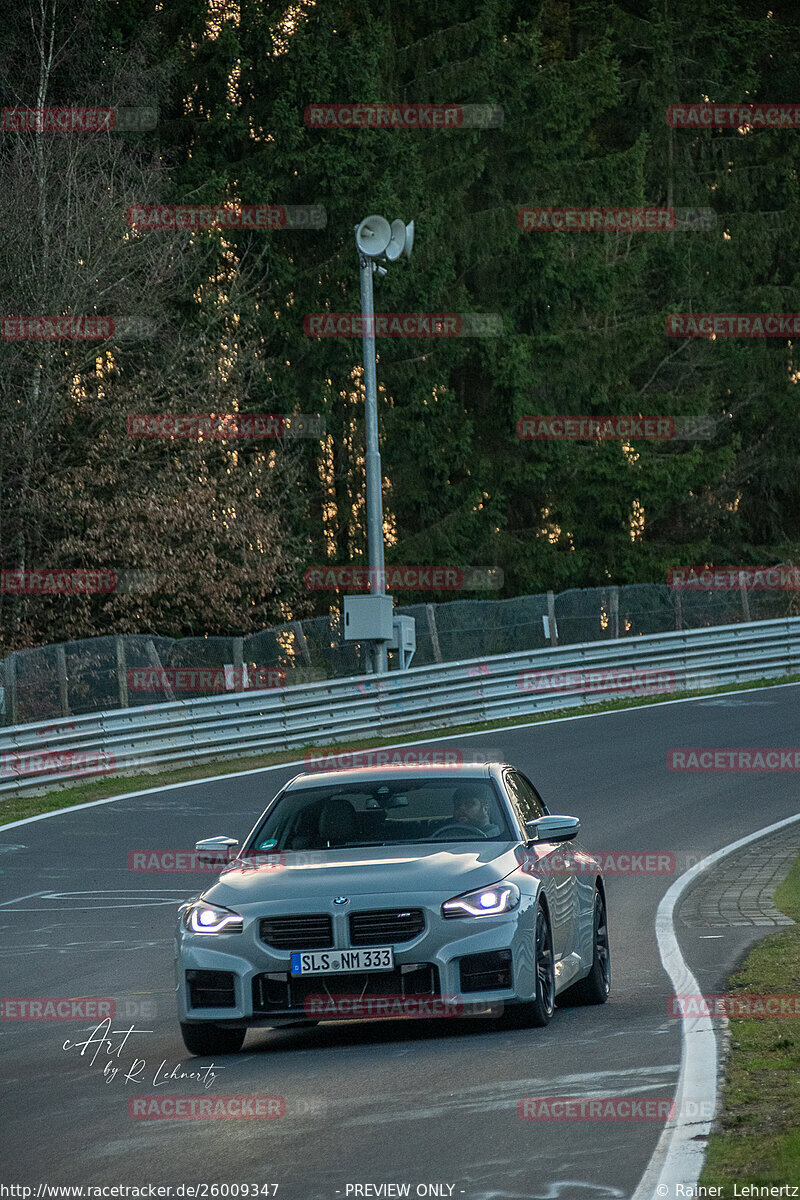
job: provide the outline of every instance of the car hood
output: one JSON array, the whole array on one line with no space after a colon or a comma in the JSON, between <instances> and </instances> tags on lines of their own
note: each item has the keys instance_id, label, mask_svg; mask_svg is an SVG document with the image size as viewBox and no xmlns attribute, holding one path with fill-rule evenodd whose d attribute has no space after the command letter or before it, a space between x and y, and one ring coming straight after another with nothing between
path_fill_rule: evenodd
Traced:
<instances>
[{"instance_id":1,"label":"car hood","mask_svg":"<svg viewBox=\"0 0 800 1200\"><path fill-rule=\"evenodd\" d=\"M211 902L231 907L257 901L284 901L326 899L343 894L349 898L374 894L444 892L451 895L498 882L518 866L514 851L518 843L496 841L479 847L474 843L452 843L444 850L441 845L389 846L280 854L280 862L263 865L232 865L202 895Z\"/></svg>"}]
</instances>

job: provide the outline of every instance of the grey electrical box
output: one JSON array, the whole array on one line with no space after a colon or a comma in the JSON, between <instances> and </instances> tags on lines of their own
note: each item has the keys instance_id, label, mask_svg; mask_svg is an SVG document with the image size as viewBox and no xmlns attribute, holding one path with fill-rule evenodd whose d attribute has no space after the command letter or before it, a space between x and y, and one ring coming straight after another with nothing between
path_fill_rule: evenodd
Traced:
<instances>
[{"instance_id":1,"label":"grey electrical box","mask_svg":"<svg viewBox=\"0 0 800 1200\"><path fill-rule=\"evenodd\" d=\"M394 617L393 626L393 636L388 648L398 651L398 656L400 669L404 670L408 668L414 655L416 648L415 619L408 616L399 615Z\"/></svg>"},{"instance_id":2,"label":"grey electrical box","mask_svg":"<svg viewBox=\"0 0 800 1200\"><path fill-rule=\"evenodd\" d=\"M391 595L344 596L344 614L343 637L345 641L391 641L393 634L393 601Z\"/></svg>"},{"instance_id":3,"label":"grey electrical box","mask_svg":"<svg viewBox=\"0 0 800 1200\"><path fill-rule=\"evenodd\" d=\"M414 617L402 616L394 616L392 640L389 645L389 649L401 649L405 651L414 651L416 647L415 624Z\"/></svg>"}]
</instances>

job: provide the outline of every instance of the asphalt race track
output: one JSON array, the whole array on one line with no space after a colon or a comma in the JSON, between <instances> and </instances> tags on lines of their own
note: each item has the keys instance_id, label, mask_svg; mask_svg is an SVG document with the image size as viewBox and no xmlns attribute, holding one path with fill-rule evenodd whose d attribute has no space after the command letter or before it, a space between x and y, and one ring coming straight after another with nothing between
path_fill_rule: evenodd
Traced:
<instances>
[{"instance_id":1,"label":"asphalt race track","mask_svg":"<svg viewBox=\"0 0 800 1200\"><path fill-rule=\"evenodd\" d=\"M672 1096L680 1062L680 1022L666 1014L671 985L660 964L653 928L657 904L676 875L609 877L613 994L604 1008L559 1009L546 1030L504 1030L479 1019L329 1023L310 1029L249 1031L242 1053L210 1064L185 1053L175 1018L172 973L174 911L180 900L198 893L212 876L132 873L127 855L139 848L189 848L202 835L244 836L278 786L299 768L284 769L174 788L0 830L0 939L5 997L114 997L114 1031L136 1028L116 1055L61 1046L80 1041L97 1022L0 1021L3 1058L2 1180L22 1184L278 1184L278 1200L314 1200L402 1194L363 1185L409 1184L408 1194L463 1197L467 1200L575 1200L632 1196L661 1132L661 1121L522 1121L516 1103L526 1096ZM667 770L667 750L682 747L791 747L797 744L799 688L792 685L447 740L446 745L497 751L531 775L552 811L581 816L584 842L593 851L675 851L678 873L711 851L799 811L800 787L796 773L675 773ZM129 1097L150 1094L284 1096L287 1113L279 1119L143 1120L128 1116ZM739 957L769 929L716 929L708 941L702 928L680 932L682 948L703 991L718 991ZM205 1073L209 1081L165 1078L174 1069Z\"/></svg>"}]
</instances>

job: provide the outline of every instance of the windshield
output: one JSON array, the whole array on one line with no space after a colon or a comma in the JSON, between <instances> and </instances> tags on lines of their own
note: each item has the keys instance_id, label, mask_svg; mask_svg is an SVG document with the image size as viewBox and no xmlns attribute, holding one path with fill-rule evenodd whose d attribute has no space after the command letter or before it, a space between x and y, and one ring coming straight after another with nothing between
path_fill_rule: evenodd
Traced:
<instances>
[{"instance_id":1,"label":"windshield","mask_svg":"<svg viewBox=\"0 0 800 1200\"><path fill-rule=\"evenodd\" d=\"M424 780L417 778L349 784L343 787L331 785L286 792L258 827L249 848L257 850L314 850L365 845L388 845L439 842L445 843L492 840L518 840L518 834L512 832L494 785L486 780L439 778Z\"/></svg>"}]
</instances>

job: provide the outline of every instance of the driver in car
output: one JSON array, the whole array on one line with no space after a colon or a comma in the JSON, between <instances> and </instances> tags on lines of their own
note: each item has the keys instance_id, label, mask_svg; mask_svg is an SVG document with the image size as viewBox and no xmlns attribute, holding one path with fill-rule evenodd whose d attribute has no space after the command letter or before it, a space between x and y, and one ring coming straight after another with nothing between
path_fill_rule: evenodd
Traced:
<instances>
[{"instance_id":1,"label":"driver in car","mask_svg":"<svg viewBox=\"0 0 800 1200\"><path fill-rule=\"evenodd\" d=\"M491 822L489 816L489 806L483 789L464 786L457 790L453 799L453 823L470 825L478 828L487 837L492 837L502 833L502 828L498 825Z\"/></svg>"}]
</instances>

